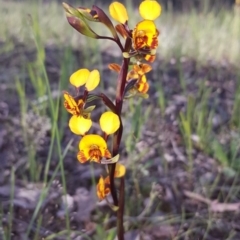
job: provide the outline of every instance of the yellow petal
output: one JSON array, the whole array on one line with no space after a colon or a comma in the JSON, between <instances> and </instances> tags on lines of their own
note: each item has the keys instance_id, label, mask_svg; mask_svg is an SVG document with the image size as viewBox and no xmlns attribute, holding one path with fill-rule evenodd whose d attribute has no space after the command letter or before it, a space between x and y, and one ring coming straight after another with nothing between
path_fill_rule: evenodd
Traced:
<instances>
[{"instance_id":1,"label":"yellow petal","mask_svg":"<svg viewBox=\"0 0 240 240\"><path fill-rule=\"evenodd\" d=\"M80 108L73 97L67 92L63 92L64 99L65 99L64 103L64 107L65 107L67 111L73 115L79 115L80 113Z\"/></svg>"},{"instance_id":2,"label":"yellow petal","mask_svg":"<svg viewBox=\"0 0 240 240\"><path fill-rule=\"evenodd\" d=\"M106 196L107 195L110 193L110 187L109 189L110 183L109 177L105 178L105 179L101 176L97 185L97 195L100 201L104 199Z\"/></svg>"},{"instance_id":3,"label":"yellow petal","mask_svg":"<svg viewBox=\"0 0 240 240\"><path fill-rule=\"evenodd\" d=\"M111 158L111 154L107 148L107 144L105 140L100 136L95 134L84 135L79 144L80 153L79 151L78 155L78 160L82 163L83 163L89 160L94 161L100 163L102 158L104 157L107 158Z\"/></svg>"},{"instance_id":4,"label":"yellow petal","mask_svg":"<svg viewBox=\"0 0 240 240\"><path fill-rule=\"evenodd\" d=\"M139 12L142 18L148 20L154 20L160 16L161 12L161 6L157 1L153 0L146 0L142 2L139 7Z\"/></svg>"},{"instance_id":5,"label":"yellow petal","mask_svg":"<svg viewBox=\"0 0 240 240\"><path fill-rule=\"evenodd\" d=\"M70 118L69 125L70 129L74 134L81 135L85 135L86 132L91 128L92 124L92 123L91 119L85 119L84 117L80 116L73 116Z\"/></svg>"},{"instance_id":6,"label":"yellow petal","mask_svg":"<svg viewBox=\"0 0 240 240\"><path fill-rule=\"evenodd\" d=\"M108 135L112 134L118 130L120 125L120 121L118 115L110 111L103 113L100 118L100 126L103 132L104 132Z\"/></svg>"},{"instance_id":7,"label":"yellow petal","mask_svg":"<svg viewBox=\"0 0 240 240\"><path fill-rule=\"evenodd\" d=\"M81 69L73 73L70 77L70 83L74 86L78 88L79 87L85 84L89 76L90 72L88 69Z\"/></svg>"},{"instance_id":8,"label":"yellow petal","mask_svg":"<svg viewBox=\"0 0 240 240\"><path fill-rule=\"evenodd\" d=\"M119 163L116 163L116 165L114 175L115 178L119 178L125 175L126 171L126 170L125 166Z\"/></svg>"},{"instance_id":9,"label":"yellow petal","mask_svg":"<svg viewBox=\"0 0 240 240\"><path fill-rule=\"evenodd\" d=\"M97 195L100 201L104 199L106 197L105 193L104 189L105 191L105 187L104 178L101 176L97 185Z\"/></svg>"},{"instance_id":10,"label":"yellow petal","mask_svg":"<svg viewBox=\"0 0 240 240\"><path fill-rule=\"evenodd\" d=\"M88 91L92 91L93 90L99 85L100 79L100 74L98 70L95 70L91 71L89 76L86 82L85 86Z\"/></svg>"},{"instance_id":11,"label":"yellow petal","mask_svg":"<svg viewBox=\"0 0 240 240\"><path fill-rule=\"evenodd\" d=\"M110 4L109 9L110 14L113 19L123 24L125 24L128 20L128 16L127 11L124 5L119 2L114 2Z\"/></svg>"}]
</instances>

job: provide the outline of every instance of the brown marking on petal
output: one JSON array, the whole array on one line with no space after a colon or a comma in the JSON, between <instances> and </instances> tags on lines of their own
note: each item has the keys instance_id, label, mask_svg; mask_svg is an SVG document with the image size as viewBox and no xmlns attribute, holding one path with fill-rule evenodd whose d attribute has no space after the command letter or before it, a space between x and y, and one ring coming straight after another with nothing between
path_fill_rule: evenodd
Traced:
<instances>
[{"instance_id":1,"label":"brown marking on petal","mask_svg":"<svg viewBox=\"0 0 240 240\"><path fill-rule=\"evenodd\" d=\"M87 160L88 162L88 160L85 155L83 151L79 151L77 155L77 159L82 163L85 163Z\"/></svg>"},{"instance_id":2,"label":"brown marking on petal","mask_svg":"<svg viewBox=\"0 0 240 240\"><path fill-rule=\"evenodd\" d=\"M150 48L152 49L156 49L158 46L158 40L157 36L156 36L152 38L152 40Z\"/></svg>"},{"instance_id":3,"label":"brown marking on petal","mask_svg":"<svg viewBox=\"0 0 240 240\"><path fill-rule=\"evenodd\" d=\"M134 44L135 42L135 48L136 50L141 49L146 46L147 46L148 37L145 35L146 36L141 37L143 36L136 36L135 40Z\"/></svg>"},{"instance_id":4,"label":"brown marking on petal","mask_svg":"<svg viewBox=\"0 0 240 240\"><path fill-rule=\"evenodd\" d=\"M63 95L65 100L64 101L64 106L68 112L72 114L72 115L76 115L76 116L80 115L79 101L81 100L79 100L77 103L75 100L68 92L64 92Z\"/></svg>"},{"instance_id":5,"label":"brown marking on petal","mask_svg":"<svg viewBox=\"0 0 240 240\"><path fill-rule=\"evenodd\" d=\"M120 72L121 66L115 63L112 63L108 65L108 67L109 69L114 71L118 73Z\"/></svg>"},{"instance_id":6,"label":"brown marking on petal","mask_svg":"<svg viewBox=\"0 0 240 240\"><path fill-rule=\"evenodd\" d=\"M74 105L69 102L70 101L65 100L64 102L64 106L68 112L72 114L73 115L79 115L80 113L79 109L78 109L77 105Z\"/></svg>"},{"instance_id":7,"label":"brown marking on petal","mask_svg":"<svg viewBox=\"0 0 240 240\"><path fill-rule=\"evenodd\" d=\"M83 99L79 99L77 102L78 107L81 109L83 108L84 104L84 103Z\"/></svg>"},{"instance_id":8,"label":"brown marking on petal","mask_svg":"<svg viewBox=\"0 0 240 240\"><path fill-rule=\"evenodd\" d=\"M89 152L90 159L93 161L100 163L101 159L102 159L102 155L100 150L99 147L100 146L95 145L91 145Z\"/></svg>"}]
</instances>

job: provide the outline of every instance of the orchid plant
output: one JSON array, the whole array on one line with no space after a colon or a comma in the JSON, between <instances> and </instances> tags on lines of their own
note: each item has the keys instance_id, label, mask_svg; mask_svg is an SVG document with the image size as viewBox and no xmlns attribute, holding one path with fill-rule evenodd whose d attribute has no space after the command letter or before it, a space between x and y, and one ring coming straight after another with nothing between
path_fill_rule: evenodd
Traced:
<instances>
[{"instance_id":1,"label":"orchid plant","mask_svg":"<svg viewBox=\"0 0 240 240\"><path fill-rule=\"evenodd\" d=\"M146 98L148 97L149 84L145 75L153 69L149 64L155 60L156 56L156 50L158 46L158 38L159 32L154 22L161 14L161 5L155 0L144 0L139 7L139 12L143 20L139 22L131 29L128 23L128 14L124 5L119 2L112 2L109 7L109 12L112 18L118 22L115 26L105 12L97 6L93 6L92 9L81 7L75 8L63 2L63 4L69 24L81 34L91 38L100 39L104 39L115 42L117 46L122 53L122 61L121 65L114 63L109 63L109 68L117 73L116 82L116 94L113 101L103 93L97 93L91 92L96 89L100 81L100 76L99 71L95 69L91 71L84 68L78 70L70 76L70 82L76 89L76 95L74 96L65 91L63 92L64 98L64 105L67 111L72 115L69 122L69 128L73 133L81 136L77 158L81 164L90 161L107 166L106 177L101 176L95 190L100 201L106 199L110 207L117 212L117 234L119 240L124 239L123 215L124 213L124 178L126 171L126 167L118 162L120 157L119 150L120 143L122 138L123 128L121 117L123 103L128 99L136 96ZM91 114L94 110L96 106L90 104L96 99L100 100L109 109L101 115L99 122L103 135L89 133L92 125ZM111 31L111 37L98 35L90 26L89 22L94 22L103 24ZM120 188L117 190L114 182L115 178L120 178ZM112 149L109 149L108 140L110 135L113 135L112 140ZM108 195L112 195L113 203L108 200Z\"/></svg>"}]
</instances>

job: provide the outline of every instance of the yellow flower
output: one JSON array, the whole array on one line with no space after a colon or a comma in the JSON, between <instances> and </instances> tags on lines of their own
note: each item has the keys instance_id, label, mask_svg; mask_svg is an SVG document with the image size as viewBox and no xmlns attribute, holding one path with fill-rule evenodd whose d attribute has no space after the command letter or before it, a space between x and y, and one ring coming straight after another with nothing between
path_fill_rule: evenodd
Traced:
<instances>
[{"instance_id":1,"label":"yellow flower","mask_svg":"<svg viewBox=\"0 0 240 240\"><path fill-rule=\"evenodd\" d=\"M70 130L75 134L80 135L85 135L86 132L91 128L92 124L92 123L91 119L84 118L83 116L75 116L75 115L71 117L69 123Z\"/></svg>"},{"instance_id":2,"label":"yellow flower","mask_svg":"<svg viewBox=\"0 0 240 240\"><path fill-rule=\"evenodd\" d=\"M160 16L161 12L161 8L160 4L157 1L153 0L146 0L142 2L139 7L139 12L143 19L148 20L154 20Z\"/></svg>"},{"instance_id":3,"label":"yellow flower","mask_svg":"<svg viewBox=\"0 0 240 240\"><path fill-rule=\"evenodd\" d=\"M158 41L157 36L158 38L159 33L153 21L149 20L143 20L137 24L132 33L133 43L133 48L136 50L142 50L140 49L149 50L156 49L158 45Z\"/></svg>"},{"instance_id":4,"label":"yellow flower","mask_svg":"<svg viewBox=\"0 0 240 240\"><path fill-rule=\"evenodd\" d=\"M131 79L136 79L140 77L138 76L142 76L146 73L150 72L152 69L152 67L150 65L146 64L134 64L133 67L134 68L130 71L129 72L127 76L127 81Z\"/></svg>"},{"instance_id":5,"label":"yellow flower","mask_svg":"<svg viewBox=\"0 0 240 240\"><path fill-rule=\"evenodd\" d=\"M110 192L110 179L108 175L105 179L101 176L98 183L96 189L97 187L97 195L100 201L104 199ZM114 176L115 178L119 178L124 176L126 172L126 169L124 165L117 163L116 166Z\"/></svg>"},{"instance_id":6,"label":"yellow flower","mask_svg":"<svg viewBox=\"0 0 240 240\"><path fill-rule=\"evenodd\" d=\"M74 98L67 92L63 92L64 97L65 101L64 102L64 106L68 112L72 114L73 115L77 116L81 115L81 112L83 108L84 104L83 100L81 99L80 99L76 102Z\"/></svg>"},{"instance_id":7,"label":"yellow flower","mask_svg":"<svg viewBox=\"0 0 240 240\"><path fill-rule=\"evenodd\" d=\"M147 79L145 73L147 73L152 70L152 67L150 65L146 64L142 64L138 65L136 63L133 67L133 69L128 73L127 77L127 81L129 81L131 79L138 79L133 88L132 91L133 93L136 89L138 91L136 92L143 94L147 93L148 89L149 89L149 85L147 81Z\"/></svg>"},{"instance_id":8,"label":"yellow flower","mask_svg":"<svg viewBox=\"0 0 240 240\"><path fill-rule=\"evenodd\" d=\"M102 130L102 131L108 135L112 134L118 130L120 126L120 122L119 117L118 115L110 111L103 113L100 118L100 126Z\"/></svg>"},{"instance_id":9,"label":"yellow flower","mask_svg":"<svg viewBox=\"0 0 240 240\"><path fill-rule=\"evenodd\" d=\"M109 9L110 14L113 19L123 24L125 24L128 20L128 16L127 11L124 5L119 2L114 2L110 4Z\"/></svg>"},{"instance_id":10,"label":"yellow flower","mask_svg":"<svg viewBox=\"0 0 240 240\"><path fill-rule=\"evenodd\" d=\"M79 147L80 151L79 151L77 156L78 160L82 163L84 163L87 161L94 161L100 163L102 158L111 158L111 154L109 150L107 148L107 144L106 142L101 136L93 134L88 134L90 135L84 135L79 144Z\"/></svg>"},{"instance_id":11,"label":"yellow flower","mask_svg":"<svg viewBox=\"0 0 240 240\"><path fill-rule=\"evenodd\" d=\"M97 195L100 201L104 199L110 192L110 181L109 176L106 178L105 179L101 176L97 185Z\"/></svg>"},{"instance_id":12,"label":"yellow flower","mask_svg":"<svg viewBox=\"0 0 240 240\"><path fill-rule=\"evenodd\" d=\"M81 69L73 73L70 77L70 83L77 88L84 85L85 83L85 88L89 91L91 91L95 89L99 84L100 80L100 75L98 70L94 70L90 72L88 69Z\"/></svg>"},{"instance_id":13,"label":"yellow flower","mask_svg":"<svg viewBox=\"0 0 240 240\"><path fill-rule=\"evenodd\" d=\"M148 64L136 64L134 65L132 70L128 72L127 77L127 81L134 79L138 79L137 80L132 89L129 90L131 96L138 94L136 93L144 94L145 97L145 95L149 89L149 85L146 78L145 73L147 73L152 70L152 67ZM113 63L108 65L109 69L110 69L117 72L118 74L120 71L120 65Z\"/></svg>"}]
</instances>

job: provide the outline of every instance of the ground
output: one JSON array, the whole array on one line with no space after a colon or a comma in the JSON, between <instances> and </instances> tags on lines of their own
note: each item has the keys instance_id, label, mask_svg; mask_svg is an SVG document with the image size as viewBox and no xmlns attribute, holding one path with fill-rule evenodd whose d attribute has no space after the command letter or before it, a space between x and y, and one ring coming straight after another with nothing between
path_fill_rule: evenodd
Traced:
<instances>
[{"instance_id":1,"label":"ground","mask_svg":"<svg viewBox=\"0 0 240 240\"><path fill-rule=\"evenodd\" d=\"M218 63L213 61L204 63L185 57L165 59L158 57L148 78L151 85L148 99L133 99L125 102L123 115L124 133L121 148L121 161L127 167L125 221L126 239L188 239L192 240L201 239L213 240L240 239L239 147L240 119L237 93L239 88L239 69L226 62ZM4 41L0 45L2 49L0 59L0 164L1 173L0 180L1 218L0 233L1 239L65 239L69 229L71 239L114 239L115 214L109 208L106 202L98 202L95 191L95 184L100 175L104 173L102 168L95 164L81 164L76 160L77 147L79 138L72 135L67 126L69 116L64 111L61 100L56 120L61 144L59 153L58 140L52 141L55 126L51 121L51 112L47 106L49 94L38 97L36 91L40 85L34 85L33 79L45 88L43 72L39 74L40 82L30 76L31 69L34 76L39 73L38 62L32 67L38 56L35 50L15 40L14 48L10 51L4 52ZM69 53L76 65L81 65L82 51L55 48L51 46L45 48L45 65L55 105L62 94L59 88L71 91L68 82L68 74L63 75L61 62ZM114 93L115 75L107 69L107 63L119 62L120 58L102 52L102 89L112 97ZM99 129L96 123L93 130L98 133ZM61 158L63 163L64 173L61 172ZM104 108L99 104L98 108L100 112ZM67 202L68 214L64 211ZM49 169L44 168L49 164Z\"/></svg>"}]
</instances>

